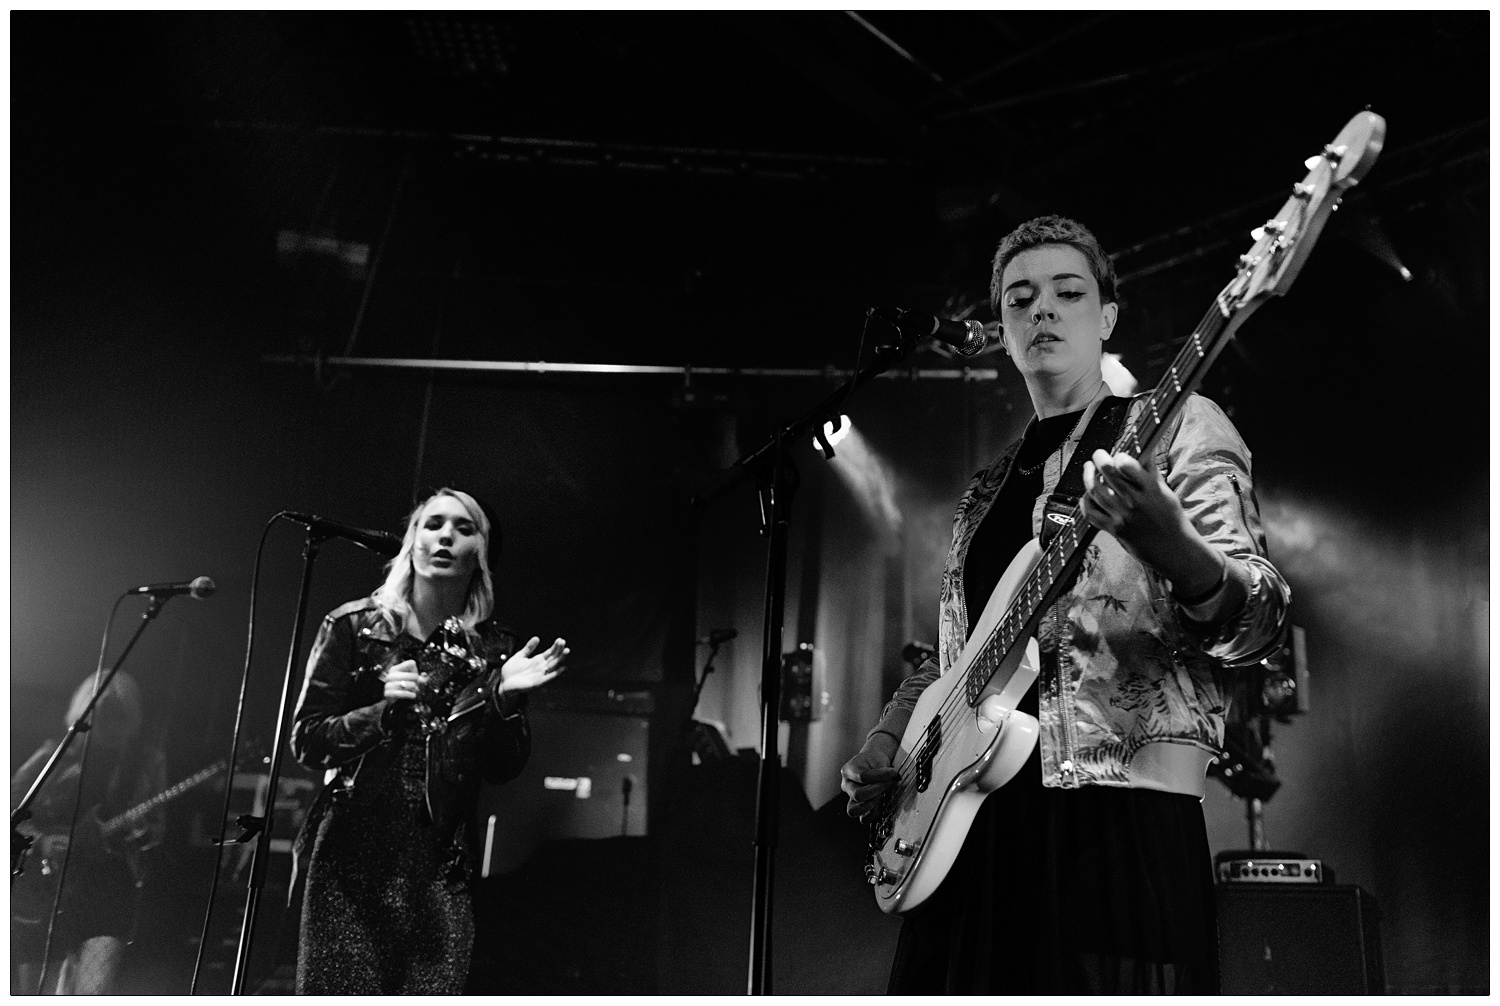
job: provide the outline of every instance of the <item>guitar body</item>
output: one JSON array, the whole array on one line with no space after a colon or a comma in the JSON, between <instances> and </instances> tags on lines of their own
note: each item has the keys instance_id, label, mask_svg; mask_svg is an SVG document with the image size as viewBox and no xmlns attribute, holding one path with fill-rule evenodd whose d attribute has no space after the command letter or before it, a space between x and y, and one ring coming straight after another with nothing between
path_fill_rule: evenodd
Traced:
<instances>
[{"instance_id":1,"label":"guitar body","mask_svg":"<svg viewBox=\"0 0 1500 1006\"><path fill-rule=\"evenodd\" d=\"M28 926L45 923L52 913L63 863L72 852L76 862L88 863L130 877L133 884L139 886L141 879L139 854L127 846L117 849L106 838L97 807L85 813L71 847L66 827L36 828L24 823L18 830L32 837L34 841L26 869L11 879L11 913L13 925ZM90 879L86 872L78 872L69 886L80 878Z\"/></svg>"},{"instance_id":2,"label":"guitar body","mask_svg":"<svg viewBox=\"0 0 1500 1006\"><path fill-rule=\"evenodd\" d=\"M74 835L75 847L70 848L68 828L39 828L25 822L18 826L18 831L32 839L31 849L25 855L21 872L12 874L11 893L12 924L26 926L47 922L53 912L62 866L70 854L78 856L80 874L84 874L89 865L104 864L106 868L128 874L133 887L139 892L143 879L140 850L131 844L130 835L147 813L179 797L224 772L227 762L220 760L106 821L97 805L84 814Z\"/></svg>"},{"instance_id":3,"label":"guitar body","mask_svg":"<svg viewBox=\"0 0 1500 1006\"><path fill-rule=\"evenodd\" d=\"M1004 658L976 705L970 705L960 682L1041 555L1035 540L1018 553L992 593L958 662L921 694L892 764L909 768L872 825L870 859L866 870L881 909L890 914L919 906L937 888L954 862L983 799L1010 781L1026 763L1039 738L1036 718L1016 710L1016 705L1036 678L1037 650L1035 640L1028 638Z\"/></svg>"}]
</instances>

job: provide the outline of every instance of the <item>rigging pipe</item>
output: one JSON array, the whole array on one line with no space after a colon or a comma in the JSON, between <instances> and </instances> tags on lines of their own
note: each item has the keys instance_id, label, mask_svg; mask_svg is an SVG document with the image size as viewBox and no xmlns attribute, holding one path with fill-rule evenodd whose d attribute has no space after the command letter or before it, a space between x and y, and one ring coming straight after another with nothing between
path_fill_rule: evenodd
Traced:
<instances>
[{"instance_id":1,"label":"rigging pipe","mask_svg":"<svg viewBox=\"0 0 1500 1006\"><path fill-rule=\"evenodd\" d=\"M646 375L770 377L789 378L848 378L852 371L835 368L788 368L710 367L482 360L355 357L348 356L330 357L287 354L269 354L262 357L263 362L298 365L369 367L395 369L514 372L543 374ZM989 381L1000 379L1000 371L993 368L910 368L888 371L876 376L897 379Z\"/></svg>"}]
</instances>

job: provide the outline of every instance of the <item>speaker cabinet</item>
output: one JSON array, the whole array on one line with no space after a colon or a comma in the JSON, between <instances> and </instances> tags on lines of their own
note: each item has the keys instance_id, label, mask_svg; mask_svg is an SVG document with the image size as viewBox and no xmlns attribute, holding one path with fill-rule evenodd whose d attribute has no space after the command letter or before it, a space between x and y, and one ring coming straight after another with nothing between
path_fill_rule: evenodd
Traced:
<instances>
[{"instance_id":1,"label":"speaker cabinet","mask_svg":"<svg viewBox=\"0 0 1500 1006\"><path fill-rule=\"evenodd\" d=\"M1380 994L1385 991L1377 904L1368 894L1356 886L1230 883L1217 886L1219 950L1222 994Z\"/></svg>"},{"instance_id":2,"label":"speaker cabinet","mask_svg":"<svg viewBox=\"0 0 1500 1006\"><path fill-rule=\"evenodd\" d=\"M652 698L648 691L592 690L585 692L538 692L530 701L528 715L532 736L532 752L526 767L517 778L499 787L485 787L479 796L477 825L482 874L489 876L514 870L543 842L558 839L639 836L647 834L648 769Z\"/></svg>"}]
</instances>

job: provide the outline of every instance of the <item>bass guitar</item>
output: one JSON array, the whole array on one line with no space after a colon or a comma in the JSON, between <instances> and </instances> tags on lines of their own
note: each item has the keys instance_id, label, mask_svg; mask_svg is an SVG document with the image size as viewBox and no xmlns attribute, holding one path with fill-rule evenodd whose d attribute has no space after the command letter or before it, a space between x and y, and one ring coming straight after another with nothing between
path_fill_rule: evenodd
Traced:
<instances>
[{"instance_id":1,"label":"bass guitar","mask_svg":"<svg viewBox=\"0 0 1500 1006\"><path fill-rule=\"evenodd\" d=\"M31 867L14 876L11 891L11 912L14 925L35 925L46 921L52 911L63 860L70 850L67 829L41 829L23 825L23 830L33 837L37 853ZM220 760L153 796L106 820L98 817L96 807L80 830L89 829L89 838L78 842L80 854L122 856L138 886L141 879L137 855L128 849L117 850L120 840L150 812L214 778L226 770L227 761Z\"/></svg>"},{"instance_id":2,"label":"bass guitar","mask_svg":"<svg viewBox=\"0 0 1500 1006\"><path fill-rule=\"evenodd\" d=\"M959 659L920 695L892 763L899 774L870 818L866 875L881 909L887 913L907 912L927 899L948 873L984 797L1009 782L1025 764L1038 740L1038 722L1015 707L1037 676L1037 649L1033 635L1043 615L1070 585L1096 532L1077 509L1045 548L1034 540L1014 559L987 602ZM1234 279L1221 291L1141 410L1139 419L1125 428L1113 449L1137 457L1147 454L1240 325L1269 297L1286 293L1344 192L1362 180L1382 150L1386 123L1380 116L1366 111L1352 119L1329 145L1306 161L1308 172L1273 219L1253 232L1254 246L1240 258Z\"/></svg>"}]
</instances>

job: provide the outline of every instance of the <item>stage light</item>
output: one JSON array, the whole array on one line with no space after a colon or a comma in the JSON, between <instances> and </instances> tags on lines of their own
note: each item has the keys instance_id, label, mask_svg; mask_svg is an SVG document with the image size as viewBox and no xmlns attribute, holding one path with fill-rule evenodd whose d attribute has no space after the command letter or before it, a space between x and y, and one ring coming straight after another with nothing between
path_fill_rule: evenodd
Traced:
<instances>
[{"instance_id":1,"label":"stage light","mask_svg":"<svg viewBox=\"0 0 1500 1006\"><path fill-rule=\"evenodd\" d=\"M836 430L831 420L823 425L824 440L830 447L835 446L844 440L848 435L851 428L849 417L845 415L840 415L840 424Z\"/></svg>"},{"instance_id":2,"label":"stage light","mask_svg":"<svg viewBox=\"0 0 1500 1006\"><path fill-rule=\"evenodd\" d=\"M1354 241L1362 250L1396 272L1406 282L1411 282L1414 277L1399 256L1379 215L1372 212L1359 212L1351 215L1348 226Z\"/></svg>"},{"instance_id":3,"label":"stage light","mask_svg":"<svg viewBox=\"0 0 1500 1006\"><path fill-rule=\"evenodd\" d=\"M1283 723L1291 723L1290 716L1309 712L1309 675L1306 659L1305 630L1293 624L1287 643L1249 670L1248 709L1252 716L1271 716Z\"/></svg>"}]
</instances>

